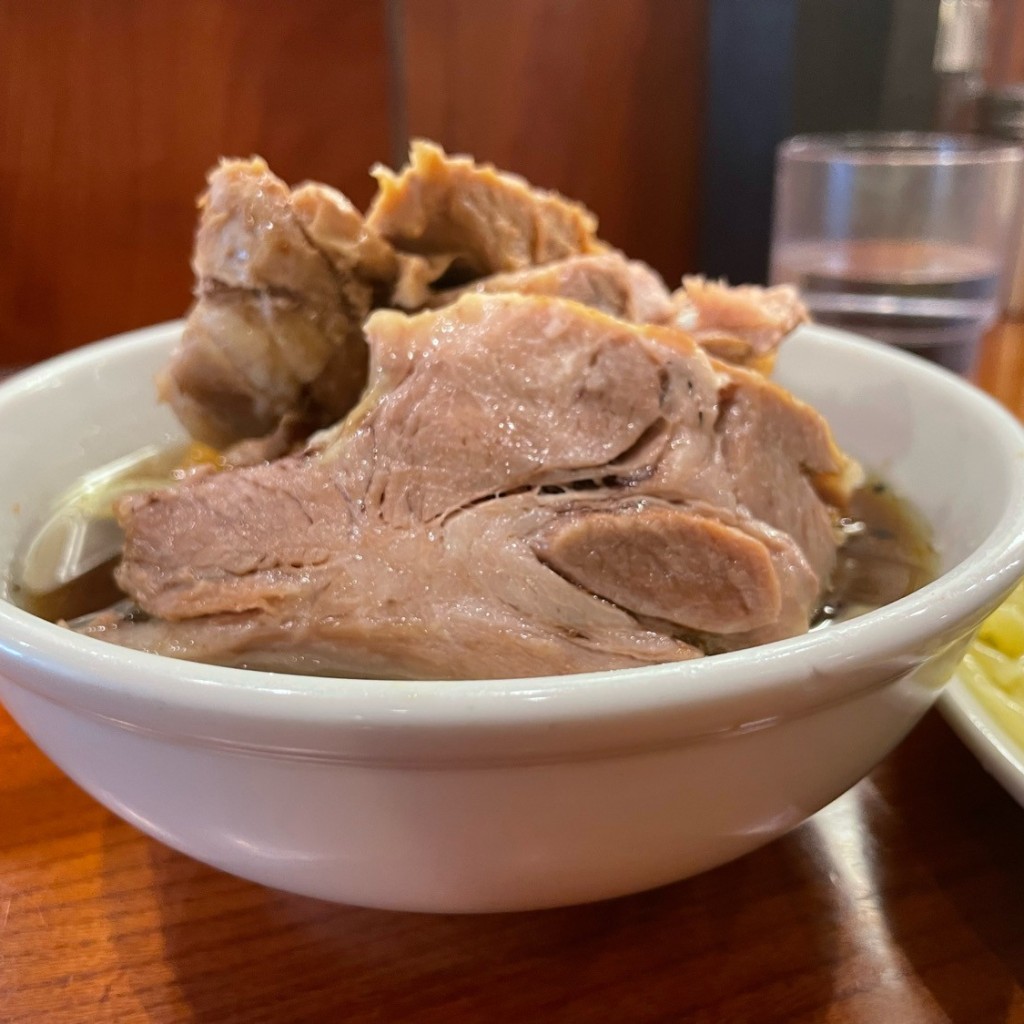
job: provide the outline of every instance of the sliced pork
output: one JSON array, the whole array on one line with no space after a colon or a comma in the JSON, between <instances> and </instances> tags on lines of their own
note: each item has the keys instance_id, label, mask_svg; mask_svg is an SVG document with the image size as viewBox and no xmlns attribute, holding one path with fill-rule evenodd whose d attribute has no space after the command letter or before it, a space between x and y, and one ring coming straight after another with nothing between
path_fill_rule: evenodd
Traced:
<instances>
[{"instance_id":1,"label":"sliced pork","mask_svg":"<svg viewBox=\"0 0 1024 1024\"><path fill-rule=\"evenodd\" d=\"M438 145L418 140L412 144L409 163L398 175L384 167L374 168L379 190L367 215L367 225L400 250L431 259L434 273L459 283L495 273L514 271L576 255L602 251L604 247L596 238L597 218L582 206L553 192L533 188L523 179L462 156L448 157Z\"/></svg>"},{"instance_id":2,"label":"sliced pork","mask_svg":"<svg viewBox=\"0 0 1024 1024\"><path fill-rule=\"evenodd\" d=\"M678 324L691 331L696 340L711 354L726 361L764 372L770 372L779 343L801 323L809 322L809 315L795 288L787 284L766 288L751 285L729 286L723 282L708 280L699 276L684 277L682 287L672 295Z\"/></svg>"},{"instance_id":3,"label":"sliced pork","mask_svg":"<svg viewBox=\"0 0 1024 1024\"><path fill-rule=\"evenodd\" d=\"M842 502L850 468L818 414L760 376L715 362L686 333L672 327L638 326L569 300L532 295L466 294L447 307L413 316L381 310L365 324L372 366L366 395L344 421L314 437L303 452L272 462L195 477L179 487L123 500L119 512L127 538L118 580L150 620L101 619L85 629L110 641L181 657L252 666L338 674L422 678L530 676L681 660L805 631L836 559L835 502Z\"/></svg>"},{"instance_id":4,"label":"sliced pork","mask_svg":"<svg viewBox=\"0 0 1024 1024\"><path fill-rule=\"evenodd\" d=\"M311 182L292 191L260 159L223 161L210 175L195 243L196 298L179 348L159 378L158 389L194 437L219 447L256 438L248 451L277 452L282 420L301 433L337 422L355 405L366 383L367 353L362 327L370 311L385 304L411 310L453 302L464 290L561 296L637 323L691 322L694 336L713 356L762 370L769 367L778 341L806 316L792 289L731 288L693 277L672 297L655 271L608 248L596 238L596 220L585 208L465 157L448 157L438 146L414 142L409 163L399 174L377 168L379 192L366 219L335 189Z\"/></svg>"},{"instance_id":5,"label":"sliced pork","mask_svg":"<svg viewBox=\"0 0 1024 1024\"><path fill-rule=\"evenodd\" d=\"M366 382L367 354L361 326L372 309L385 304L413 310L436 303L436 283L443 278L465 281L496 272L513 271L603 248L594 235L596 220L583 207L463 157L448 158L436 145L414 143L408 166L398 175L378 168L379 193L366 220L339 191L313 182L291 191L260 159L223 161L210 175L195 242L196 298L179 348L158 380L158 390L194 437L218 446L275 433L285 415L316 428L335 422L354 405ZM664 299L638 269L630 268L639 302L661 311Z\"/></svg>"}]
</instances>

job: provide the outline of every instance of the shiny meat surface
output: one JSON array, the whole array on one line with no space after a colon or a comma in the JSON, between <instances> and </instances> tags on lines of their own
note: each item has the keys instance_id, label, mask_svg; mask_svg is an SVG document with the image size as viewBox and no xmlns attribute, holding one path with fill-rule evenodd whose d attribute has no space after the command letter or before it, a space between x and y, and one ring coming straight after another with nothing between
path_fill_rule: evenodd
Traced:
<instances>
[{"instance_id":1,"label":"shiny meat surface","mask_svg":"<svg viewBox=\"0 0 1024 1024\"><path fill-rule=\"evenodd\" d=\"M127 537L119 582L152 619L96 623L90 630L103 639L181 657L258 667L338 674L422 678L530 676L680 660L805 631L835 559L834 508L848 466L820 416L763 377L710 360L688 334L672 327L635 326L572 301L541 296L466 294L451 305L412 317L381 310L366 323L372 366L367 393L342 423L313 437L304 452L272 462L195 477L179 487L123 500L119 512Z\"/></svg>"}]
</instances>

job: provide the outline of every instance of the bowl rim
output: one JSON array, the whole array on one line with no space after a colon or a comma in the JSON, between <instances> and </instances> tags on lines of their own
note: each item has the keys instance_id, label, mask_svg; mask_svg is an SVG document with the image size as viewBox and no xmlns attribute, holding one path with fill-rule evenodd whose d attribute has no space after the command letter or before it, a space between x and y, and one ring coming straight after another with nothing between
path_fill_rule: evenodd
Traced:
<instances>
[{"instance_id":1,"label":"bowl rim","mask_svg":"<svg viewBox=\"0 0 1024 1024\"><path fill-rule=\"evenodd\" d=\"M59 702L88 710L89 704L118 705L127 720L145 710L167 716L168 728L175 709L212 721L286 722L296 726L348 726L356 730L489 729L534 728L560 722L586 724L632 716L653 720L673 710L718 709L736 730L756 727L766 720L755 716L763 701L742 699L770 696L772 721L823 703L849 699L865 688L864 669L885 664L890 675L869 685L879 685L913 669L905 654L1001 600L1024 575L1024 426L992 398L954 374L891 347L834 329L812 324L802 335L858 352L884 371L887 366L912 363L914 370L983 422L1008 451L1009 499L993 529L975 551L930 584L900 600L829 629L705 659L561 676L510 679L422 681L335 678L266 672L189 662L122 648L76 635L0 599L0 676ZM170 321L78 348L21 372L0 384L0 409L14 397L45 388L64 372L117 356L128 349L169 346L180 334L183 321ZM17 662L22 671L6 671Z\"/></svg>"}]
</instances>

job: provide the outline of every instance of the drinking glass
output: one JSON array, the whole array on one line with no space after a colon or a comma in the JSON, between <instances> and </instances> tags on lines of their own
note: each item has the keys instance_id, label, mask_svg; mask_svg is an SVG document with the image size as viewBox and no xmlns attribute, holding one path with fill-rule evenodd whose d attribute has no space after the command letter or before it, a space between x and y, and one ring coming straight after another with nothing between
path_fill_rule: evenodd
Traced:
<instances>
[{"instance_id":1,"label":"drinking glass","mask_svg":"<svg viewBox=\"0 0 1024 1024\"><path fill-rule=\"evenodd\" d=\"M909 133L864 133L794 137L781 144L777 158L770 276L773 283L791 282L799 287L814 319L898 346L961 372L969 371L981 336L999 313L1004 275L1018 223L1024 151L1012 144L978 137Z\"/></svg>"}]
</instances>

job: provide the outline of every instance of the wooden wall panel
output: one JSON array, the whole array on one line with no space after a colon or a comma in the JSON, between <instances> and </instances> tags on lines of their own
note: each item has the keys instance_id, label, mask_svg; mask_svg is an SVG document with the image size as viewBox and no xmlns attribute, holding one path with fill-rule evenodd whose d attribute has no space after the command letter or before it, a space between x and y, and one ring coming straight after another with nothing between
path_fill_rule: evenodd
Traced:
<instances>
[{"instance_id":1,"label":"wooden wall panel","mask_svg":"<svg viewBox=\"0 0 1024 1024\"><path fill-rule=\"evenodd\" d=\"M466 151L583 201L599 215L603 237L631 254L647 260L674 282L683 270L696 268L699 172L702 131L706 0L516 0L515 4L469 0L401 0L399 11L403 38L406 127L410 134L434 138L450 150Z\"/></svg>"},{"instance_id":2,"label":"wooden wall panel","mask_svg":"<svg viewBox=\"0 0 1024 1024\"><path fill-rule=\"evenodd\" d=\"M1024 4L1019 0L991 0L989 28L989 61L986 77L991 85L1001 86L1024 81Z\"/></svg>"},{"instance_id":3,"label":"wooden wall panel","mask_svg":"<svg viewBox=\"0 0 1024 1024\"><path fill-rule=\"evenodd\" d=\"M0 0L0 365L22 364L116 331L180 315L186 308L191 281L188 260L194 221L193 199L202 187L205 170L219 155L261 153L286 180L320 176L364 204L373 190L368 165L390 156L385 0L301 0L290 4L243 0Z\"/></svg>"}]
</instances>

